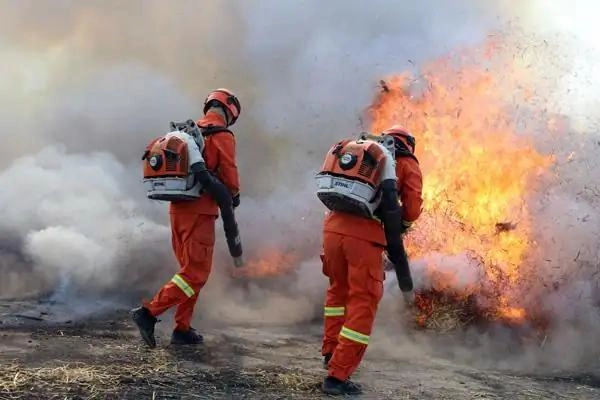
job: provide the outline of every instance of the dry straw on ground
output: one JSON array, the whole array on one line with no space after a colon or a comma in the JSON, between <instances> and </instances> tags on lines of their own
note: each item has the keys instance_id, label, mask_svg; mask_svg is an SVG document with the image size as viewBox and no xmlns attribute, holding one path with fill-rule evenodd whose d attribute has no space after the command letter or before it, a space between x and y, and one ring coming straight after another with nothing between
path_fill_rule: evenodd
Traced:
<instances>
[{"instance_id":1,"label":"dry straw on ground","mask_svg":"<svg viewBox=\"0 0 600 400\"><path fill-rule=\"evenodd\" d=\"M284 367L246 370L236 369L203 370L182 368L177 360L163 350L152 351L152 356L142 362L126 363L113 360L100 364L91 363L54 361L51 366L31 367L16 363L0 368L0 399L18 399L27 394L37 398L46 398L51 395L55 397L66 398L105 399L127 393L131 395L137 393L144 398L152 398L160 394L160 398L179 398L182 394L189 398L221 398L222 395L239 391L246 393L284 392L300 392L308 396L310 392L315 392L318 387L318 377L305 371L288 369Z\"/></svg>"}]
</instances>

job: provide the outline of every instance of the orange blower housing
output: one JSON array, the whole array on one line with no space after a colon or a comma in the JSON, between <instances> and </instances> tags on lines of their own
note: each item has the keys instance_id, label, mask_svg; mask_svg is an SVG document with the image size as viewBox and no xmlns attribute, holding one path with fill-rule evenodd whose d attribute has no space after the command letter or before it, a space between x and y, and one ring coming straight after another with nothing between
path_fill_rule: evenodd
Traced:
<instances>
[{"instance_id":1,"label":"orange blower housing","mask_svg":"<svg viewBox=\"0 0 600 400\"><path fill-rule=\"evenodd\" d=\"M202 186L196 180L190 168L195 164L204 162L202 155L204 143L201 133L195 131L188 133L172 123L173 131L161 137L152 140L147 146L143 156L143 181L147 191L147 197L154 200L171 201L181 201L198 199L203 193Z\"/></svg>"},{"instance_id":2,"label":"orange blower housing","mask_svg":"<svg viewBox=\"0 0 600 400\"><path fill-rule=\"evenodd\" d=\"M144 179L160 177L187 177L189 168L187 154L187 143L176 136L164 136L155 139L149 143L146 149L147 155L144 165L143 174Z\"/></svg>"},{"instance_id":3,"label":"orange blower housing","mask_svg":"<svg viewBox=\"0 0 600 400\"><path fill-rule=\"evenodd\" d=\"M381 196L379 188L382 179L395 179L394 143L392 138L388 136L375 136L364 133L356 140L343 140L334 145L327 154L320 172L316 175L317 185L317 195L327 208L333 211L345 212L370 218L374 218L374 213L380 204Z\"/></svg>"}]
</instances>

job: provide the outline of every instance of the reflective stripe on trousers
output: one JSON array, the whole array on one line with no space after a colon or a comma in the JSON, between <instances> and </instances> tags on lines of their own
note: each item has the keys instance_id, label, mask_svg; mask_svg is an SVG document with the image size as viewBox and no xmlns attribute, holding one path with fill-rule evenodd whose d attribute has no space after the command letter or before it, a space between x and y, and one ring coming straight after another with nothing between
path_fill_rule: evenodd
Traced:
<instances>
[{"instance_id":1,"label":"reflective stripe on trousers","mask_svg":"<svg viewBox=\"0 0 600 400\"><path fill-rule=\"evenodd\" d=\"M368 344L370 337L371 336L360 333L344 326L341 330L340 335L340 336L352 341L365 345L369 345Z\"/></svg>"},{"instance_id":2,"label":"reflective stripe on trousers","mask_svg":"<svg viewBox=\"0 0 600 400\"><path fill-rule=\"evenodd\" d=\"M187 297L191 297L194 296L195 292L191 286L178 274L175 274L171 280L171 282L175 284L178 288L182 290Z\"/></svg>"},{"instance_id":3,"label":"reflective stripe on trousers","mask_svg":"<svg viewBox=\"0 0 600 400\"><path fill-rule=\"evenodd\" d=\"M333 317L344 316L345 314L345 307L341 306L342 307L330 307L326 306L325 308L324 306L324 316L327 317Z\"/></svg>"}]
</instances>

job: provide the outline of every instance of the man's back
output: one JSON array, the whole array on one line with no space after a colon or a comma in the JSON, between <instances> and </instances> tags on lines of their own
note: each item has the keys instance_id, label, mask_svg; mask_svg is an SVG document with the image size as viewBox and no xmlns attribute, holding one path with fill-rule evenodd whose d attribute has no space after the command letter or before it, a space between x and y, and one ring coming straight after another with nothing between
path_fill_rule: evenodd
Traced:
<instances>
[{"instance_id":1,"label":"man's back","mask_svg":"<svg viewBox=\"0 0 600 400\"><path fill-rule=\"evenodd\" d=\"M197 121L198 126L203 130L208 129L212 132L205 137L205 145L203 153L207 169L216 175L219 180L231 191L232 196L238 193L240 189L239 177L235 159L236 155L235 142L235 138L225 125L225 121L220 115L213 113L208 113L206 116ZM171 203L170 210L171 213L201 214L218 216L218 206L215 200L209 195L205 195L197 200Z\"/></svg>"},{"instance_id":2,"label":"man's back","mask_svg":"<svg viewBox=\"0 0 600 400\"><path fill-rule=\"evenodd\" d=\"M418 163L413 157L398 157L396 163L397 189L403 204L403 219L408 224L412 223L420 216L422 204L422 177L420 168ZM361 239L367 240L385 246L386 242L384 230L382 224L376 220L341 212L331 211L326 217L324 223L324 231L342 234Z\"/></svg>"}]
</instances>

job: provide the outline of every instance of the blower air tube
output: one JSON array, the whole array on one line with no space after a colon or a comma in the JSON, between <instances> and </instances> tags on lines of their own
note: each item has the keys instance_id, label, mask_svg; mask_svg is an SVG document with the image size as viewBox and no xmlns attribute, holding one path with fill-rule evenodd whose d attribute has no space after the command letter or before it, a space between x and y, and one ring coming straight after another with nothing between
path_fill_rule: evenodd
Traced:
<instances>
[{"instance_id":1,"label":"blower air tube","mask_svg":"<svg viewBox=\"0 0 600 400\"><path fill-rule=\"evenodd\" d=\"M219 207L224 229L229 252L236 262L236 266L239 266L237 262L241 264L242 248L241 239L233 207L233 202L231 194L227 187L218 179L208 171L204 162L197 162L190 167L197 180L202 186L215 200Z\"/></svg>"},{"instance_id":2,"label":"blower air tube","mask_svg":"<svg viewBox=\"0 0 600 400\"><path fill-rule=\"evenodd\" d=\"M413 290L413 282L407 256L401 236L404 231L402 223L402 210L399 204L396 185L396 181L392 179L388 179L381 182L382 193L381 206L381 219L383 223L387 244L387 249L388 257L393 264L397 278L398 284L402 292L409 292Z\"/></svg>"}]
</instances>

